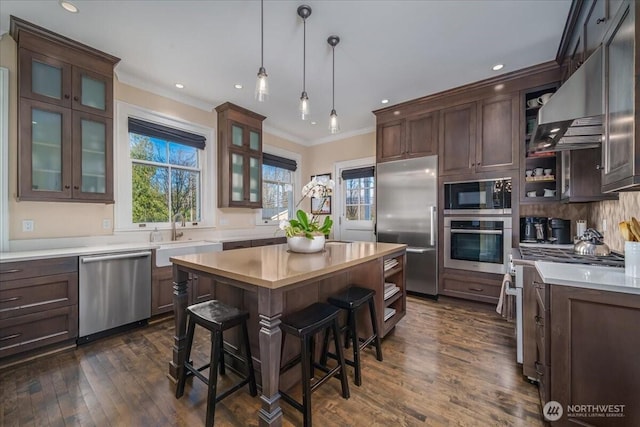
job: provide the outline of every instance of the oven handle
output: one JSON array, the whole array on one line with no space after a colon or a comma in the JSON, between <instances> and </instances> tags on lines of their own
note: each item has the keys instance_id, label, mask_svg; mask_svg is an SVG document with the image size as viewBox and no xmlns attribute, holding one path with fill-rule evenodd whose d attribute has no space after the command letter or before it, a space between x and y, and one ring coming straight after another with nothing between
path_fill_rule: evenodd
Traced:
<instances>
[{"instance_id":1,"label":"oven handle","mask_svg":"<svg viewBox=\"0 0 640 427\"><path fill-rule=\"evenodd\" d=\"M456 233L465 234L485 234L498 235L503 234L503 230L477 230L459 229L461 230L455 229L451 229L450 232L452 234Z\"/></svg>"}]
</instances>

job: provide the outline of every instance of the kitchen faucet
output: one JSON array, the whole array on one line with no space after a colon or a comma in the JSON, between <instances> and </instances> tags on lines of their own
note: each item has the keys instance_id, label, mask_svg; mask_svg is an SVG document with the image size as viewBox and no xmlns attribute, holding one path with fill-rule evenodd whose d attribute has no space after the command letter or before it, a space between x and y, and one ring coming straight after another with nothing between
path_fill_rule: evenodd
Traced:
<instances>
[{"instance_id":1,"label":"kitchen faucet","mask_svg":"<svg viewBox=\"0 0 640 427\"><path fill-rule=\"evenodd\" d=\"M177 221L181 221L181 226L184 227L185 225L185 220L183 215L179 213L178 213L174 215L172 223L172 227L171 240L174 241L183 236L183 232L177 232L176 229L176 223Z\"/></svg>"}]
</instances>

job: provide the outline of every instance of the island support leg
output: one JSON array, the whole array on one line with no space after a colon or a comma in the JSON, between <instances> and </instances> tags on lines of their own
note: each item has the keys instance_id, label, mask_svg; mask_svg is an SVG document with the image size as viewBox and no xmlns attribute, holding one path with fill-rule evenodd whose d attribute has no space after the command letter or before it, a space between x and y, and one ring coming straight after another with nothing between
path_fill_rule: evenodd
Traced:
<instances>
[{"instance_id":1,"label":"island support leg","mask_svg":"<svg viewBox=\"0 0 640 427\"><path fill-rule=\"evenodd\" d=\"M258 296L258 310L260 321L259 342L261 366L262 392L261 398L262 406L259 412L259 426L280 427L282 424L282 411L280 407L279 381L281 358L281 345L282 333L280 327L283 305L283 295L281 291L266 289L259 289Z\"/></svg>"},{"instance_id":2,"label":"island support leg","mask_svg":"<svg viewBox=\"0 0 640 427\"><path fill-rule=\"evenodd\" d=\"M173 350L173 357L169 367L169 378L176 383L183 368L184 359L186 351L186 310L188 303L188 292L189 276L187 272L180 270L178 266L174 264L173 269L173 276L174 280L173 287L174 291L173 296L174 320L175 330Z\"/></svg>"}]
</instances>

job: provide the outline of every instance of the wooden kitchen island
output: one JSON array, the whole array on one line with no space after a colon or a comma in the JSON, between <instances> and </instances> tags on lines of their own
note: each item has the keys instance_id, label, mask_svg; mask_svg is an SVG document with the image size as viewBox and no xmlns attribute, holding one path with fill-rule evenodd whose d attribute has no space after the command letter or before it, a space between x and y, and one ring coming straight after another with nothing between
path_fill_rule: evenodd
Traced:
<instances>
[{"instance_id":1,"label":"wooden kitchen island","mask_svg":"<svg viewBox=\"0 0 640 427\"><path fill-rule=\"evenodd\" d=\"M262 387L262 406L258 414L260 426L278 426L282 424L279 388L286 389L299 379L298 370L291 370L281 378L279 371L283 354L287 360L297 352L297 346L289 339L281 355L282 334L279 326L282 315L301 309L314 302L327 300L329 296L351 285L357 285L375 290L378 328L383 338L406 313L405 268L406 260L405 245L369 242L332 242L328 241L323 252L312 254L290 253L286 244L173 257L175 329L173 359L170 363L169 375L175 381L184 361L186 338L186 313L190 282L194 276L213 278L212 297L250 312L249 334L255 368L259 373L257 378ZM384 300L384 282L393 282L400 290ZM237 338L225 332L225 346L237 352ZM395 258L397 265L385 268L384 262ZM396 310L385 322L385 308Z\"/></svg>"}]
</instances>

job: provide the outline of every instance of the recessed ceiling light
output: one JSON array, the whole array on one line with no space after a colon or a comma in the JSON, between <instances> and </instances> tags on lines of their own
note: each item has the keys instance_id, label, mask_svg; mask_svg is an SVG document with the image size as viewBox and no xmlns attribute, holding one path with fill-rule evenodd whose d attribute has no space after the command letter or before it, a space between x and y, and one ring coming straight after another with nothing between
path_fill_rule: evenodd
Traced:
<instances>
[{"instance_id":1,"label":"recessed ceiling light","mask_svg":"<svg viewBox=\"0 0 640 427\"><path fill-rule=\"evenodd\" d=\"M504 66L504 64L497 64L492 67L493 72L494 71L498 71L501 70Z\"/></svg>"},{"instance_id":2,"label":"recessed ceiling light","mask_svg":"<svg viewBox=\"0 0 640 427\"><path fill-rule=\"evenodd\" d=\"M493 88L497 91L499 91L503 89L504 88L504 84L499 84L497 85Z\"/></svg>"},{"instance_id":3,"label":"recessed ceiling light","mask_svg":"<svg viewBox=\"0 0 640 427\"><path fill-rule=\"evenodd\" d=\"M176 88L183 89L184 87L185 86L181 83L176 83L175 86Z\"/></svg>"},{"instance_id":4,"label":"recessed ceiling light","mask_svg":"<svg viewBox=\"0 0 640 427\"><path fill-rule=\"evenodd\" d=\"M241 84L236 84L233 86L237 89L242 89L243 87L243 85Z\"/></svg>"},{"instance_id":5,"label":"recessed ceiling light","mask_svg":"<svg viewBox=\"0 0 640 427\"><path fill-rule=\"evenodd\" d=\"M393 114L396 115L400 115L400 111L394 111Z\"/></svg>"},{"instance_id":6,"label":"recessed ceiling light","mask_svg":"<svg viewBox=\"0 0 640 427\"><path fill-rule=\"evenodd\" d=\"M381 102L382 104L386 104L390 102L389 101L388 99L382 99Z\"/></svg>"},{"instance_id":7,"label":"recessed ceiling light","mask_svg":"<svg viewBox=\"0 0 640 427\"><path fill-rule=\"evenodd\" d=\"M62 0L60 0L59 5L67 11L71 13L78 13L79 11L79 9L73 4L68 1Z\"/></svg>"},{"instance_id":8,"label":"recessed ceiling light","mask_svg":"<svg viewBox=\"0 0 640 427\"><path fill-rule=\"evenodd\" d=\"M314 121L313 122L312 120L311 125L315 125L318 123Z\"/></svg>"}]
</instances>

